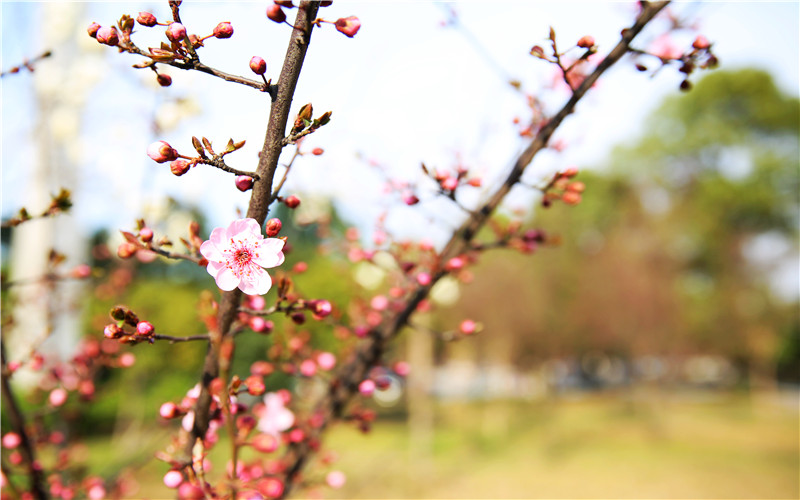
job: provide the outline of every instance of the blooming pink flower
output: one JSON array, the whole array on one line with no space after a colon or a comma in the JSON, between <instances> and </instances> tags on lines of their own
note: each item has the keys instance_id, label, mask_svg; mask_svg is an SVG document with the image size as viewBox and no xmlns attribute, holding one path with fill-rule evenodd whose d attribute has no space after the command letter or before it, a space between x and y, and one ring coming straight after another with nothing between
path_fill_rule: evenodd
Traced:
<instances>
[{"instance_id":1,"label":"blooming pink flower","mask_svg":"<svg viewBox=\"0 0 800 500\"><path fill-rule=\"evenodd\" d=\"M262 295L267 293L271 286L271 278L263 268L276 267L284 262L283 246L285 241L277 238L265 238L257 221L251 218L235 220L226 228L215 228L211 233L210 238L201 245L200 252L209 261L207 270L215 279L217 285L221 290L229 291L238 288L249 295Z\"/></svg>"},{"instance_id":2,"label":"blooming pink flower","mask_svg":"<svg viewBox=\"0 0 800 500\"><path fill-rule=\"evenodd\" d=\"M285 407L285 400L279 393L271 392L264 396L265 407L261 410L257 427L259 431L273 436L280 439L280 433L288 429L294 424L295 420L294 414L290 410Z\"/></svg>"}]
</instances>

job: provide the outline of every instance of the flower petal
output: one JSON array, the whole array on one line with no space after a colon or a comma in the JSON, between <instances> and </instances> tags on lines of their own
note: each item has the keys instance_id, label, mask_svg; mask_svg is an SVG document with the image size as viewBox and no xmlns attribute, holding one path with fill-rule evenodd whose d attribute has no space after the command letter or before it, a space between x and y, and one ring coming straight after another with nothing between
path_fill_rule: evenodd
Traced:
<instances>
[{"instance_id":1,"label":"flower petal","mask_svg":"<svg viewBox=\"0 0 800 500\"><path fill-rule=\"evenodd\" d=\"M227 238L234 238L238 236L244 236L248 238L257 236L261 236L261 230L260 226L256 220L251 218L246 218L244 219L238 219L229 225L226 231Z\"/></svg>"},{"instance_id":2,"label":"flower petal","mask_svg":"<svg viewBox=\"0 0 800 500\"><path fill-rule=\"evenodd\" d=\"M251 275L241 281L238 286L245 293L249 295L263 295L267 293L271 287L272 283L271 278L268 273L261 268L256 266L252 266Z\"/></svg>"},{"instance_id":3,"label":"flower petal","mask_svg":"<svg viewBox=\"0 0 800 500\"><path fill-rule=\"evenodd\" d=\"M258 257L254 258L254 262L263 267L268 268L279 266L284 262L285 258L284 254L281 251L285 243L283 240L276 238L268 238L261 241L259 247Z\"/></svg>"},{"instance_id":4,"label":"flower petal","mask_svg":"<svg viewBox=\"0 0 800 500\"><path fill-rule=\"evenodd\" d=\"M225 291L229 291L234 289L239 285L241 280L228 268L227 267L220 269L215 277L216 285L221 289Z\"/></svg>"},{"instance_id":5,"label":"flower petal","mask_svg":"<svg viewBox=\"0 0 800 500\"><path fill-rule=\"evenodd\" d=\"M224 255L219 248L213 241L214 234L212 231L212 239L203 242L200 247L200 252L207 260L212 261L221 262L225 260ZM222 228L218 228L213 231L217 232L215 231Z\"/></svg>"}]
</instances>

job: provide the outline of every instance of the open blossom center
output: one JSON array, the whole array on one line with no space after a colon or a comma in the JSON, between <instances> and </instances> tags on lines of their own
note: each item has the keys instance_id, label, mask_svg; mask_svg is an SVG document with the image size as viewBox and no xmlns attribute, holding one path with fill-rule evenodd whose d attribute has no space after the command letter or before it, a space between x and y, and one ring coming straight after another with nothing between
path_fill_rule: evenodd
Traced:
<instances>
[{"instance_id":1,"label":"open blossom center","mask_svg":"<svg viewBox=\"0 0 800 500\"><path fill-rule=\"evenodd\" d=\"M259 267L252 261L258 258L258 242L249 242L240 240L236 241L231 238L230 243L229 258L227 259L226 266L233 271L236 276L240 278L245 277L249 277L252 273L255 267Z\"/></svg>"}]
</instances>

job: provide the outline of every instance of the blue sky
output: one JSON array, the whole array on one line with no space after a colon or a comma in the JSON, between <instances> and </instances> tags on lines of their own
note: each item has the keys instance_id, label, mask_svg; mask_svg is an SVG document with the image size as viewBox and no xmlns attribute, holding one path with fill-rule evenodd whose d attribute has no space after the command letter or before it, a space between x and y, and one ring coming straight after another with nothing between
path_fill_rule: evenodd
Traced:
<instances>
[{"instance_id":1,"label":"blue sky","mask_svg":"<svg viewBox=\"0 0 800 500\"><path fill-rule=\"evenodd\" d=\"M525 115L524 100L508 88L497 68L522 81L525 89L532 92L550 78L551 67L527 55L531 45L545 43L550 24L566 46L587 33L596 37L602 53L615 43L620 29L632 21L632 3L576 2L358 2L338 1L320 14L327 18L359 15L364 26L355 38L349 40L327 25L315 32L294 105L312 102L317 112L333 110L332 123L307 139L308 147L324 147L324 156L300 159L286 188L310 200L314 193L336 197L343 213L365 224L379 213L386 198L368 161L379 162L395 175L411 181L418 178L420 161L439 168L452 167L458 159L490 179L499 175L522 145L510 120ZM78 121L40 120L35 111L34 77L26 73L2 80L2 217L29 203L27 185L36 157L30 133L44 123L73 123L81 140L72 153L76 170L65 178L77 195L75 215L87 232L99 226L126 227L166 193L206 208L212 223L222 225L246 208L248 195L234 190L232 177L212 169L197 169L178 179L143 154L149 142L163 138L182 151L191 151L190 135L205 135L219 145L229 138L248 140L245 149L228 158L234 167L251 170L263 137L269 102L258 92L198 74L169 70L175 81L169 89L154 88L150 71L131 69L138 58L98 46L82 33L91 20L108 26L121 14L149 10L162 19L169 13L165 2L76 4L79 12L44 22L47 4L2 2L2 68L42 51L60 29L67 47L53 46L62 69L50 73L43 67L37 74L63 100L83 92ZM800 17L797 2L709 2L676 4L676 10L694 13L727 69L756 65L770 71L784 91L798 94L798 24ZM675 93L680 80L675 71L664 71L652 80L625 67L611 74L582 104L560 133L573 146L561 155L543 155L534 166L533 176L568 165L600 166L613 145L637 138L643 118L667 95ZM277 78L290 28L273 24L264 17L265 3L185 3L182 16L190 30L206 35L218 21L231 21L236 32L230 40L210 40L200 54L206 62L232 73L248 75L247 61L256 54L268 60L268 77ZM152 119L180 99L193 103L186 119L157 136L152 133ZM441 26L449 4L455 8L474 45L462 31ZM134 40L155 43L161 34L142 28ZM402 208L393 211L399 233L411 213ZM443 210L445 219L458 213L433 204L433 211ZM509 203L524 205L528 198L519 195Z\"/></svg>"}]
</instances>

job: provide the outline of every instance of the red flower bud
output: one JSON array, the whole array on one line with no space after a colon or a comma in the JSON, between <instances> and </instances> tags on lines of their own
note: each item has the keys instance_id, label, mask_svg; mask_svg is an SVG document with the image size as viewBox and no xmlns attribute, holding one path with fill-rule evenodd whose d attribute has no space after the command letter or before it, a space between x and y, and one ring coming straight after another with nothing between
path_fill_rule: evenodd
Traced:
<instances>
[{"instance_id":1,"label":"red flower bud","mask_svg":"<svg viewBox=\"0 0 800 500\"><path fill-rule=\"evenodd\" d=\"M470 335L476 332L477 328L477 324L472 320L467 319L460 322L459 330L465 335Z\"/></svg>"},{"instance_id":2,"label":"red flower bud","mask_svg":"<svg viewBox=\"0 0 800 500\"><path fill-rule=\"evenodd\" d=\"M335 23L336 29L340 32L351 38L356 35L359 30L361 26L360 20L354 16L350 16L350 17L338 19Z\"/></svg>"},{"instance_id":3,"label":"red flower bud","mask_svg":"<svg viewBox=\"0 0 800 500\"><path fill-rule=\"evenodd\" d=\"M327 300L316 300L311 303L312 316L317 320L321 320L330 315L332 311L332 307L331 303Z\"/></svg>"},{"instance_id":4,"label":"red flower bud","mask_svg":"<svg viewBox=\"0 0 800 500\"><path fill-rule=\"evenodd\" d=\"M172 81L172 79L169 75L163 74L158 74L157 77L157 81L159 85L163 87L167 87L171 85Z\"/></svg>"},{"instance_id":5,"label":"red flower bud","mask_svg":"<svg viewBox=\"0 0 800 500\"><path fill-rule=\"evenodd\" d=\"M186 29L181 23L173 22L168 27L166 31L166 35L169 40L175 42L180 42L185 38L186 34Z\"/></svg>"},{"instance_id":6,"label":"red flower bud","mask_svg":"<svg viewBox=\"0 0 800 500\"><path fill-rule=\"evenodd\" d=\"M293 195L291 195L284 199L284 203L287 207L291 209L295 209L300 204L300 200L297 196Z\"/></svg>"},{"instance_id":7,"label":"red flower bud","mask_svg":"<svg viewBox=\"0 0 800 500\"><path fill-rule=\"evenodd\" d=\"M151 336L154 332L154 328L152 324L146 321L142 321L137 324L136 330L138 334L142 336Z\"/></svg>"},{"instance_id":8,"label":"red flower bud","mask_svg":"<svg viewBox=\"0 0 800 500\"><path fill-rule=\"evenodd\" d=\"M568 184L566 188L569 192L570 191L577 193L582 193L585 189L585 184L582 182L573 182L569 184Z\"/></svg>"},{"instance_id":9,"label":"red flower bud","mask_svg":"<svg viewBox=\"0 0 800 500\"><path fill-rule=\"evenodd\" d=\"M250 395L256 396L260 396L266 392L266 387L264 383L263 378L259 376L252 375L247 377L244 382L247 387L247 390Z\"/></svg>"},{"instance_id":10,"label":"red flower bud","mask_svg":"<svg viewBox=\"0 0 800 500\"><path fill-rule=\"evenodd\" d=\"M252 177L248 176L237 176L235 180L235 184L237 189L243 192L245 192L251 189L253 185L254 181Z\"/></svg>"},{"instance_id":11,"label":"red flower bud","mask_svg":"<svg viewBox=\"0 0 800 500\"><path fill-rule=\"evenodd\" d=\"M180 410L176 404L172 402L165 402L160 406L159 413L162 418L167 419L171 419L175 418L181 414Z\"/></svg>"},{"instance_id":12,"label":"red flower bud","mask_svg":"<svg viewBox=\"0 0 800 500\"><path fill-rule=\"evenodd\" d=\"M579 193L572 191L566 191L561 198L563 202L569 205L575 205L579 204L581 200L581 196Z\"/></svg>"},{"instance_id":13,"label":"red flower bud","mask_svg":"<svg viewBox=\"0 0 800 500\"><path fill-rule=\"evenodd\" d=\"M560 174L564 177L570 178L575 176L579 173L577 167L569 167Z\"/></svg>"},{"instance_id":14,"label":"red flower bud","mask_svg":"<svg viewBox=\"0 0 800 500\"><path fill-rule=\"evenodd\" d=\"M265 74L267 67L266 63L263 58L254 55L251 59L249 64L250 68L255 74L260 75Z\"/></svg>"},{"instance_id":15,"label":"red flower bud","mask_svg":"<svg viewBox=\"0 0 800 500\"><path fill-rule=\"evenodd\" d=\"M184 159L176 159L170 163L170 169L172 173L176 176L180 176L185 174L191 167L191 162Z\"/></svg>"},{"instance_id":16,"label":"red flower bud","mask_svg":"<svg viewBox=\"0 0 800 500\"><path fill-rule=\"evenodd\" d=\"M233 33L233 29L232 25L228 22L221 22L214 28L213 33L214 37L219 39L223 39L230 38Z\"/></svg>"},{"instance_id":17,"label":"red flower bud","mask_svg":"<svg viewBox=\"0 0 800 500\"><path fill-rule=\"evenodd\" d=\"M97 30L95 37L99 43L104 44L111 46L116 46L119 42L119 38L117 30L115 27L102 27Z\"/></svg>"},{"instance_id":18,"label":"red flower bud","mask_svg":"<svg viewBox=\"0 0 800 500\"><path fill-rule=\"evenodd\" d=\"M260 452L265 453L272 453L278 448L279 444L278 440L273 436L269 434L257 434L253 439L251 443L254 448Z\"/></svg>"},{"instance_id":19,"label":"red flower bud","mask_svg":"<svg viewBox=\"0 0 800 500\"><path fill-rule=\"evenodd\" d=\"M102 27L97 22L92 22L87 29L87 33L88 33L90 37L95 38L99 29Z\"/></svg>"},{"instance_id":20,"label":"red flower bud","mask_svg":"<svg viewBox=\"0 0 800 500\"><path fill-rule=\"evenodd\" d=\"M157 23L157 19L152 13L148 12L139 12L136 20L140 25L148 27L154 27Z\"/></svg>"},{"instance_id":21,"label":"red flower bud","mask_svg":"<svg viewBox=\"0 0 800 500\"><path fill-rule=\"evenodd\" d=\"M154 235L152 230L148 227L143 227L143 228L139 230L139 235L142 241L144 242L148 242L152 241Z\"/></svg>"},{"instance_id":22,"label":"red flower bud","mask_svg":"<svg viewBox=\"0 0 800 500\"><path fill-rule=\"evenodd\" d=\"M151 144L147 149L147 155L152 159L158 163L162 163L174 160L178 157L178 152L174 149L165 141L158 141Z\"/></svg>"},{"instance_id":23,"label":"red flower bud","mask_svg":"<svg viewBox=\"0 0 800 500\"><path fill-rule=\"evenodd\" d=\"M118 248L117 253L120 258L125 259L132 257L138 250L137 246L132 243L128 242L123 242L125 243L120 244Z\"/></svg>"},{"instance_id":24,"label":"red flower bud","mask_svg":"<svg viewBox=\"0 0 800 500\"><path fill-rule=\"evenodd\" d=\"M104 329L104 337L111 339L116 339L120 337L124 334L123 330L115 323L106 325Z\"/></svg>"},{"instance_id":25,"label":"red flower bud","mask_svg":"<svg viewBox=\"0 0 800 500\"><path fill-rule=\"evenodd\" d=\"M699 50L707 49L710 47L710 43L706 37L702 35L698 35L694 41L692 47Z\"/></svg>"},{"instance_id":26,"label":"red flower bud","mask_svg":"<svg viewBox=\"0 0 800 500\"><path fill-rule=\"evenodd\" d=\"M595 39L591 36L590 37L589 35L581 37L577 43L577 46L583 48L590 48L594 46L595 44Z\"/></svg>"},{"instance_id":27,"label":"red flower bud","mask_svg":"<svg viewBox=\"0 0 800 500\"><path fill-rule=\"evenodd\" d=\"M274 237L278 235L282 227L281 221L277 218L272 218L267 221L266 226L266 235L269 237Z\"/></svg>"},{"instance_id":28,"label":"red flower bud","mask_svg":"<svg viewBox=\"0 0 800 500\"><path fill-rule=\"evenodd\" d=\"M266 14L269 19L277 23L281 23L285 22L286 18L285 14L279 5L274 3L268 7L266 11Z\"/></svg>"},{"instance_id":29,"label":"red flower bud","mask_svg":"<svg viewBox=\"0 0 800 500\"><path fill-rule=\"evenodd\" d=\"M312 154L318 156L323 154L324 152L325 151L321 148L317 147L312 150Z\"/></svg>"},{"instance_id":30,"label":"red flower bud","mask_svg":"<svg viewBox=\"0 0 800 500\"><path fill-rule=\"evenodd\" d=\"M456 178L449 176L441 180L441 188L447 191L452 191L456 189L458 185L458 182Z\"/></svg>"},{"instance_id":31,"label":"red flower bud","mask_svg":"<svg viewBox=\"0 0 800 500\"><path fill-rule=\"evenodd\" d=\"M406 192L408 193L404 193L403 198L404 203L410 206L417 204L420 200L419 199L415 194L411 192Z\"/></svg>"}]
</instances>

